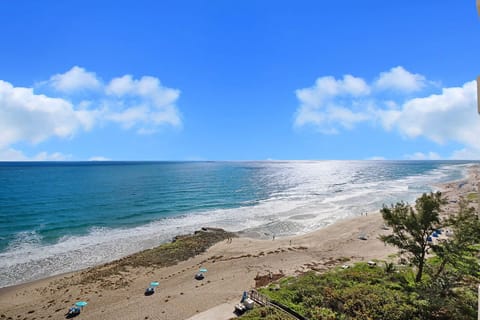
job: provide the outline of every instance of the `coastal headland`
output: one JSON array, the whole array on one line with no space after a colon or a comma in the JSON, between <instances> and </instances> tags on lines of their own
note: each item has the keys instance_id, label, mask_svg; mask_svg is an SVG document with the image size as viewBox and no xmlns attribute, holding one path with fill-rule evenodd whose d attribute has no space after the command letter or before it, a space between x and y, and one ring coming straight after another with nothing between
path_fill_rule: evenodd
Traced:
<instances>
[{"instance_id":1,"label":"coastal headland","mask_svg":"<svg viewBox=\"0 0 480 320\"><path fill-rule=\"evenodd\" d=\"M394 259L395 248L387 246L378 239L379 235L389 233L383 227L383 221L379 213L373 212L364 215L339 221L322 229L300 236L264 239L251 238L213 228L204 228L194 234L176 237L173 241L153 249L146 250L110 263L65 275L61 275L25 284L0 289L0 319L63 319L67 309L79 300L89 302L77 319L187 319L220 305L230 304L233 318L233 306L240 299L243 292L285 275L296 275L312 270L320 272L340 265L375 259ZM451 182L437 187L448 200L443 214L456 211L460 196L474 201L478 200L478 184L480 180L480 168L476 166L470 168L468 177L464 180ZM152 281L158 281L159 285L153 295L145 297L144 292ZM204 280L197 280L193 277L202 268L207 269ZM218 319L228 319L228 311L225 317L217 313Z\"/></svg>"}]
</instances>

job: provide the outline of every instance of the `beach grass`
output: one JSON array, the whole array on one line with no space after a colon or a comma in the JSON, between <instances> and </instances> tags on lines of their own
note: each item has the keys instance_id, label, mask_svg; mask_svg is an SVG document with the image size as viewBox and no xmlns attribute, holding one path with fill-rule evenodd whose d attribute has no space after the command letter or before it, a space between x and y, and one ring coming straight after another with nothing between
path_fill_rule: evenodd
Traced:
<instances>
[{"instance_id":1,"label":"beach grass","mask_svg":"<svg viewBox=\"0 0 480 320\"><path fill-rule=\"evenodd\" d=\"M467 200L471 202L476 201L478 201L479 197L479 194L477 192L473 192L468 194L467 195Z\"/></svg>"},{"instance_id":2,"label":"beach grass","mask_svg":"<svg viewBox=\"0 0 480 320\"><path fill-rule=\"evenodd\" d=\"M218 228L203 228L193 234L177 236L170 242L158 246L154 248L145 250L128 256L110 263L90 268L80 273L80 277L74 281L66 281L63 286L68 286L74 284L82 284L97 283L106 288L115 289L128 286L129 282L126 277L121 276L126 273L133 268L155 268L166 267L174 265L181 261L187 260L204 252L210 247L216 243L236 236L235 234Z\"/></svg>"}]
</instances>

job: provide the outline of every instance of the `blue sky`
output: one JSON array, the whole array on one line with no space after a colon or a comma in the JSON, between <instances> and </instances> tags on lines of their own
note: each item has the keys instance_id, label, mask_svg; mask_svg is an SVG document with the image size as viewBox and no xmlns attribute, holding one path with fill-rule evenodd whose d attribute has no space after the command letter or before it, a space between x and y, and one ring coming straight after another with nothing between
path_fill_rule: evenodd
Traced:
<instances>
[{"instance_id":1,"label":"blue sky","mask_svg":"<svg viewBox=\"0 0 480 320\"><path fill-rule=\"evenodd\" d=\"M480 21L473 1L379 1L19 1L0 1L0 160L254 160L277 159L480 159L480 117L476 111L475 79L480 72Z\"/></svg>"}]
</instances>

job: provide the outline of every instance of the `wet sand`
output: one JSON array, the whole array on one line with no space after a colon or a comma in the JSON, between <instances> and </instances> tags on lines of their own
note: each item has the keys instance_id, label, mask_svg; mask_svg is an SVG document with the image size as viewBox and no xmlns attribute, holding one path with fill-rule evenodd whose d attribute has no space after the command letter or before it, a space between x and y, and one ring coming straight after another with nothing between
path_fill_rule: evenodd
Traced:
<instances>
[{"instance_id":1,"label":"wet sand","mask_svg":"<svg viewBox=\"0 0 480 320\"><path fill-rule=\"evenodd\" d=\"M280 275L297 275L310 270L321 272L336 266L374 259L395 259L396 248L385 246L377 237L390 231L382 229L383 221L379 212L340 221L327 227L305 235L267 240L244 237L228 239L215 244L205 252L173 266L159 268L147 267L128 267L117 274L102 276L101 266L97 267L99 276L91 282L81 282L82 272L58 276L22 285L0 289L0 319L63 319L67 309L80 299L89 302L77 319L166 319L170 320L194 318L203 320L201 313L215 307L228 312L228 304L233 309L234 301L240 300L243 291L256 287L256 279L266 279ZM447 211L456 210L460 196L474 198L471 194L477 192L477 185L480 181L480 171L478 166L471 169L468 179L449 183L438 187L448 199ZM144 290L151 281L159 281L160 285L152 296L144 296ZM195 281L194 276L201 266L207 268L205 279ZM358 239L359 235L365 235L367 240ZM215 314L222 319L226 315Z\"/></svg>"}]
</instances>

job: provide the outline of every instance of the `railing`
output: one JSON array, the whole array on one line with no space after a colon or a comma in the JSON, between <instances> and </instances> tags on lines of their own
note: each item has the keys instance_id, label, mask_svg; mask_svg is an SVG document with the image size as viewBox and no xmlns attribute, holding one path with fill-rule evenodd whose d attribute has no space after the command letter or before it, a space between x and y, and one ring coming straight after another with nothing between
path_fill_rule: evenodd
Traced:
<instances>
[{"instance_id":1,"label":"railing","mask_svg":"<svg viewBox=\"0 0 480 320\"><path fill-rule=\"evenodd\" d=\"M252 289L250 292L249 297L258 304L262 306L268 306L273 307L283 312L288 314L291 318L299 320L308 320L307 318L299 314L295 311L284 305L275 301L271 301L268 297L262 294L257 291Z\"/></svg>"}]
</instances>

